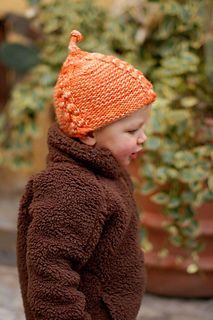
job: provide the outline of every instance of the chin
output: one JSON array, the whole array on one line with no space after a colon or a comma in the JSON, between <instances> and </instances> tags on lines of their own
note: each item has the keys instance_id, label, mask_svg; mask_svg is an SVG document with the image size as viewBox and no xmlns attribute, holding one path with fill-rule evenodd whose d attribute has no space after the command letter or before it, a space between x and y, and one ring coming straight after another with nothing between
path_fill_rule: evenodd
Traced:
<instances>
[{"instance_id":1,"label":"chin","mask_svg":"<svg viewBox=\"0 0 213 320\"><path fill-rule=\"evenodd\" d=\"M127 168L130 164L131 160L132 159L128 156L124 157L116 157L118 162L119 162L122 167Z\"/></svg>"},{"instance_id":2,"label":"chin","mask_svg":"<svg viewBox=\"0 0 213 320\"><path fill-rule=\"evenodd\" d=\"M128 168L128 167L130 164L130 159L128 159L124 161L119 162L121 163L123 167Z\"/></svg>"}]
</instances>

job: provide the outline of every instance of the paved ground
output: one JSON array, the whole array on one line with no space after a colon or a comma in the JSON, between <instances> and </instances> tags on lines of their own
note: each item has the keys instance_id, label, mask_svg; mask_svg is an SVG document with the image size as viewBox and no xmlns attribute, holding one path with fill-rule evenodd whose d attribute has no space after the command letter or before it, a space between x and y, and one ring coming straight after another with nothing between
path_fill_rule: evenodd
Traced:
<instances>
[{"instance_id":1,"label":"paved ground","mask_svg":"<svg viewBox=\"0 0 213 320\"><path fill-rule=\"evenodd\" d=\"M0 268L0 320L23 320L25 319L23 313L22 303L18 284L16 268L11 266L5 266L1 265Z\"/></svg>"},{"instance_id":2,"label":"paved ground","mask_svg":"<svg viewBox=\"0 0 213 320\"><path fill-rule=\"evenodd\" d=\"M213 299L203 300L184 300L163 298L150 295L146 295L143 301L143 304L137 320L213 320ZM8 266L0 265L0 320L25 320L23 313L22 303L18 284L17 271L14 266Z\"/></svg>"}]
</instances>

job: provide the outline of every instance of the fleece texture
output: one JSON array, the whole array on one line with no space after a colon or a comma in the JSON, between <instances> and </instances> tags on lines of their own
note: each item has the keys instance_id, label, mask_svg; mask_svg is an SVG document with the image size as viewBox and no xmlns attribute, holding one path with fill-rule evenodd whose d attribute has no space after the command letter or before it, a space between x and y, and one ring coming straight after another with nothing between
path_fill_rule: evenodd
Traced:
<instances>
[{"instance_id":1,"label":"fleece texture","mask_svg":"<svg viewBox=\"0 0 213 320\"><path fill-rule=\"evenodd\" d=\"M141 303L145 285L143 254L139 245L138 218L131 181L126 171L122 168L109 150L105 148L93 148L66 136L57 125L53 124L49 131L48 141L49 149L46 169L32 177L28 182L20 204L18 220L17 247L17 259L20 283L25 312L27 320L135 320Z\"/></svg>"}]
</instances>

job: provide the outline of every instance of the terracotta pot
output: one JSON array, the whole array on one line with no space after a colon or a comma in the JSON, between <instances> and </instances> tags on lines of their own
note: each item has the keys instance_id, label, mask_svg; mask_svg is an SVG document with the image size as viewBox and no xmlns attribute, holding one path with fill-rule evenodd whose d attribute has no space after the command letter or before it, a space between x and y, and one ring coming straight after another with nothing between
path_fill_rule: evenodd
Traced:
<instances>
[{"instance_id":1,"label":"terracotta pot","mask_svg":"<svg viewBox=\"0 0 213 320\"><path fill-rule=\"evenodd\" d=\"M167 232L163 230L163 224L167 221L165 216L162 213L162 206L156 204L151 201L149 196L143 196L136 193L135 195L138 206L142 213L142 224L147 230L149 235L149 239L153 247L151 252L145 252L145 262L148 276L147 287L147 292L166 296L187 297L208 297L213 296L213 255L212 251L213 245L213 202L206 203L197 209L197 218L200 225L200 231L199 238L205 245L205 249L200 253L198 263L200 270L194 273L187 273L187 267L194 262L188 257L182 248L175 247L168 243L168 236ZM159 257L160 249L167 247L169 253L165 258ZM130 169L131 174L135 175L138 168L133 165ZM178 262L177 257L181 257L185 258L183 260Z\"/></svg>"},{"instance_id":2,"label":"terracotta pot","mask_svg":"<svg viewBox=\"0 0 213 320\"><path fill-rule=\"evenodd\" d=\"M213 296L213 256L212 252L213 244L213 203L207 203L199 208L198 221L200 225L200 240L205 243L205 249L200 253L198 262L200 271L191 274L186 271L188 266L194 262L190 258L186 257L186 253L180 247L174 247L167 242L167 233L163 230L162 225L165 221L165 218L162 214L158 206L153 206L153 204L148 197L141 197L140 201L143 212L142 223L149 233L149 238L153 246L153 250L149 252L145 253L145 257L148 279L147 291L158 294L171 296L190 297L204 297ZM159 258L159 252L165 245L169 252L168 256L163 258ZM183 261L177 264L177 257L179 256L185 257Z\"/></svg>"}]
</instances>

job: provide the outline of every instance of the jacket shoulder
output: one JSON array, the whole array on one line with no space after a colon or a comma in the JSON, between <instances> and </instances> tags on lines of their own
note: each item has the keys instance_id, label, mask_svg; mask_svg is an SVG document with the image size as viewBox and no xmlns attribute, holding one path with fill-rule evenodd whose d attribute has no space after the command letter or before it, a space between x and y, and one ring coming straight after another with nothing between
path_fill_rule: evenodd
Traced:
<instances>
[{"instance_id":1,"label":"jacket shoulder","mask_svg":"<svg viewBox=\"0 0 213 320\"><path fill-rule=\"evenodd\" d=\"M65 164L57 164L46 169L33 176L33 191L34 195L42 193L48 194L46 193L57 195L60 197L60 193L65 193L69 195L75 197L87 194L87 200L91 194L91 197L95 197L98 193L100 198L105 196L101 191L100 183L97 179L95 175L90 171L75 165Z\"/></svg>"}]
</instances>

